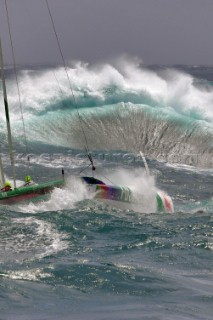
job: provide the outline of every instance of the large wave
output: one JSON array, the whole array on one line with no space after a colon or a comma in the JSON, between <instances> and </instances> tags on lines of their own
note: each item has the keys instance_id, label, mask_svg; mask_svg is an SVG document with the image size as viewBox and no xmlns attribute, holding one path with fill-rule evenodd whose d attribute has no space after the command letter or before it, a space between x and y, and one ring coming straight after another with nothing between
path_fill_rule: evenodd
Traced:
<instances>
[{"instance_id":1,"label":"large wave","mask_svg":"<svg viewBox=\"0 0 213 320\"><path fill-rule=\"evenodd\" d=\"M85 144L82 126L87 137L89 148L94 149L137 151L142 149L147 156L166 161L208 167L212 165L213 146L212 142L213 130L213 88L207 85L206 82L198 83L194 77L186 73L173 69L164 68L153 70L141 67L139 62L126 59L120 59L113 63L93 66L78 62L70 66L68 70L75 99L73 99L64 69L60 67L41 69L21 70L19 75L21 96L28 139L77 148L83 148ZM11 78L8 82L8 93L14 132L15 136L20 138L22 130L15 82ZM76 107L81 118L81 124L77 113Z\"/></svg>"}]
</instances>

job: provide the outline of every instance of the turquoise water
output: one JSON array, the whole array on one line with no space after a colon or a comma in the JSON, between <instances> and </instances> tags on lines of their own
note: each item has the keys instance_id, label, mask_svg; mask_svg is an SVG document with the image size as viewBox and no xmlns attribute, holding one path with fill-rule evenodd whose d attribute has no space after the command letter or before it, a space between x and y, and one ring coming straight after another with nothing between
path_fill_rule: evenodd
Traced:
<instances>
[{"instance_id":1,"label":"turquoise water","mask_svg":"<svg viewBox=\"0 0 213 320\"><path fill-rule=\"evenodd\" d=\"M16 106L16 98L11 97L11 116L13 120L17 162L17 177L20 181L27 172L36 181L46 181L60 177L63 166L68 182L65 190L56 189L48 200L35 203L22 204L12 207L2 206L0 218L0 299L1 319L189 319L212 319L213 305L212 267L213 263L213 202L212 197L213 173L211 164L212 154L212 120L211 115L212 89L205 83L210 80L211 68L206 68L206 74L196 69L196 78L185 71L134 69L120 70L108 65L93 71L82 65L71 71L79 103L84 100L81 113L90 146L95 151L96 175L102 178L106 177L116 183L123 181L128 184L137 179L137 188L152 185L168 192L173 199L175 211L172 215L141 212L111 207L90 198L82 185L72 177L83 169L89 162L81 156L83 142L77 117L69 101L65 82L59 69L46 69L21 72L25 95L23 100L31 160L29 169L25 158L21 127ZM146 181L136 154L142 148L147 156L150 169L155 178L152 182ZM6 146L2 132L5 170L9 179L11 170L6 155ZM53 71L59 76L61 87L60 91L50 76ZM15 91L11 77L8 85ZM131 157L123 156L131 151ZM173 89L173 96L168 97Z\"/></svg>"}]
</instances>

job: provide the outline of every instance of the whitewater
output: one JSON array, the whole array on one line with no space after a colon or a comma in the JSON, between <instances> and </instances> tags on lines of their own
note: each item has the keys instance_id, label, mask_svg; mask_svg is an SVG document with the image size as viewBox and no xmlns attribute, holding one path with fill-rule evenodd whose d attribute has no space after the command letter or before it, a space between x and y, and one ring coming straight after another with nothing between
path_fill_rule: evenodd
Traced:
<instances>
[{"instance_id":1,"label":"whitewater","mask_svg":"<svg viewBox=\"0 0 213 320\"><path fill-rule=\"evenodd\" d=\"M198 80L185 71L168 68L159 68L155 70L140 67L139 61L132 62L120 59L115 65L106 64L95 66L91 66L78 62L70 67L69 74L76 103L72 97L66 75L63 68L51 68L44 70L23 70L20 75L20 90L23 94L22 99L25 119L28 130L29 140L51 143L49 136L53 135L52 143L63 146L82 149L85 143L76 111L76 105L80 110L90 149L121 150L136 152L141 148L148 157L169 162L205 167L212 167L212 153L213 113L212 109L213 95L211 82L204 79ZM12 121L17 121L20 116L16 87L13 79L9 85L9 100L11 104ZM15 135L19 134L20 128L19 126Z\"/></svg>"},{"instance_id":2,"label":"whitewater","mask_svg":"<svg viewBox=\"0 0 213 320\"><path fill-rule=\"evenodd\" d=\"M15 151L17 178L20 184L26 174L30 174L35 181L41 182L61 178L61 168L65 170L67 185L64 190L56 189L46 200L11 206L0 206L0 299L1 319L136 319L211 320L213 313L213 197L212 193L213 179L212 161L213 151L213 68L200 66L157 66L145 67L136 59L121 58L109 63L91 65L81 62L70 62L68 69L75 100L73 100L64 70L61 66L19 67L18 74L28 145L26 150L23 128L14 76L10 68L6 69L7 87ZM75 176L89 164L85 152L85 141L79 121L79 112L88 144L95 160L97 178L121 185L129 185L137 191L142 190L150 201L145 209L111 207L94 199L84 186ZM173 198L175 212L171 214L155 214L151 198L157 188L164 190ZM0 112L0 142L7 178L11 179L11 167L9 162L4 113ZM139 153L140 149L145 154L152 176L147 179ZM90 175L92 171L88 167L83 173ZM30 166L28 166L26 153L30 154Z\"/></svg>"}]
</instances>

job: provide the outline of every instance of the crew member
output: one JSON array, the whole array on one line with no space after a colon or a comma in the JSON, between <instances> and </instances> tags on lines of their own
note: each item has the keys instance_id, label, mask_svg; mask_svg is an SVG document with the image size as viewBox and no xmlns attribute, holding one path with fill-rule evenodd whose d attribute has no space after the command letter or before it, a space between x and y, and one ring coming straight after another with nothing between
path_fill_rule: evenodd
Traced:
<instances>
[{"instance_id":1,"label":"crew member","mask_svg":"<svg viewBox=\"0 0 213 320\"><path fill-rule=\"evenodd\" d=\"M20 187L25 187L30 186L36 184L34 182L28 174L25 178L25 183Z\"/></svg>"},{"instance_id":2,"label":"crew member","mask_svg":"<svg viewBox=\"0 0 213 320\"><path fill-rule=\"evenodd\" d=\"M12 191L12 186L10 182L8 180L1 189L2 192Z\"/></svg>"}]
</instances>

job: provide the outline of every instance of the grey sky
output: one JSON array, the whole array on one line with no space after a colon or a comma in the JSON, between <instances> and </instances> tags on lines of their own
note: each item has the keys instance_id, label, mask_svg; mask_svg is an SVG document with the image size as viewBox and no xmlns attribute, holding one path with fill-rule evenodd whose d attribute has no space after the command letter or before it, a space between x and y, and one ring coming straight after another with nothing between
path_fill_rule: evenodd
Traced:
<instances>
[{"instance_id":1,"label":"grey sky","mask_svg":"<svg viewBox=\"0 0 213 320\"><path fill-rule=\"evenodd\" d=\"M125 54L142 58L145 64L196 64L213 65L213 0L49 0L50 6L65 58L89 62L104 61ZM22 64L40 64L61 62L46 5L44 0L7 0L10 17L13 40L17 63ZM9 36L7 26L5 6L5 0L0 0L0 33L2 38L5 61L11 63L11 51L9 45Z\"/></svg>"}]
</instances>

